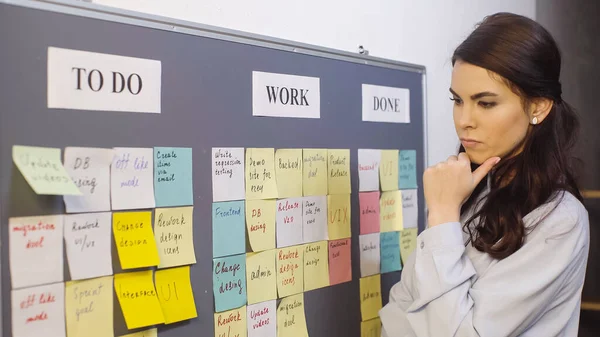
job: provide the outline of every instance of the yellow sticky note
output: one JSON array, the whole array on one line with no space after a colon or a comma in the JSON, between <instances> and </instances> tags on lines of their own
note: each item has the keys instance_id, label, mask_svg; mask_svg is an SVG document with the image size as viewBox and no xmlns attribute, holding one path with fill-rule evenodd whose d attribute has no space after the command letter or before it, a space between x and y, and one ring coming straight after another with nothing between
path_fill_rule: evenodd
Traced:
<instances>
[{"instance_id":1,"label":"yellow sticky note","mask_svg":"<svg viewBox=\"0 0 600 337\"><path fill-rule=\"evenodd\" d=\"M98 337L113 336L113 276L107 276L105 277L97 278L80 281L70 281L65 283L65 306L66 328L68 337Z\"/></svg>"},{"instance_id":2,"label":"yellow sticky note","mask_svg":"<svg viewBox=\"0 0 600 337\"><path fill-rule=\"evenodd\" d=\"M407 228L402 231L400 237L400 242L401 258L404 265L406 260L414 251L416 247L417 241L418 232L418 228Z\"/></svg>"},{"instance_id":3,"label":"yellow sticky note","mask_svg":"<svg viewBox=\"0 0 600 337\"><path fill-rule=\"evenodd\" d=\"M306 322L304 302L304 294L301 293L296 295L290 296L282 299L277 310L277 337L309 337Z\"/></svg>"},{"instance_id":4,"label":"yellow sticky note","mask_svg":"<svg viewBox=\"0 0 600 337\"><path fill-rule=\"evenodd\" d=\"M57 148L34 147L26 146L14 145L12 149L12 157L13 161L25 179L37 195L82 195L70 176L65 169L61 160L61 150Z\"/></svg>"},{"instance_id":5,"label":"yellow sticky note","mask_svg":"<svg viewBox=\"0 0 600 337\"><path fill-rule=\"evenodd\" d=\"M143 270L145 271L117 274L115 276L115 289L125 320L128 329L133 329L158 324L164 323L164 318L154 285L153 280L152 270Z\"/></svg>"},{"instance_id":6,"label":"yellow sticky note","mask_svg":"<svg viewBox=\"0 0 600 337\"><path fill-rule=\"evenodd\" d=\"M193 292L190 280L190 266L184 266L182 267L165 269L156 271L155 276L155 281L158 297L166 324L177 322L197 317L196 309Z\"/></svg>"},{"instance_id":7,"label":"yellow sticky note","mask_svg":"<svg viewBox=\"0 0 600 337\"><path fill-rule=\"evenodd\" d=\"M326 287L330 285L329 277L328 248L328 241L321 241L304 245L304 287L305 291Z\"/></svg>"},{"instance_id":8,"label":"yellow sticky note","mask_svg":"<svg viewBox=\"0 0 600 337\"><path fill-rule=\"evenodd\" d=\"M382 329L381 322L380 318L377 318L361 322L361 337L381 337L381 331Z\"/></svg>"},{"instance_id":9,"label":"yellow sticky note","mask_svg":"<svg viewBox=\"0 0 600 337\"><path fill-rule=\"evenodd\" d=\"M277 286L276 251L277 250L273 249L257 253L248 253L246 259L246 274L247 300L248 304L252 304L277 299Z\"/></svg>"},{"instance_id":10,"label":"yellow sticky note","mask_svg":"<svg viewBox=\"0 0 600 337\"><path fill-rule=\"evenodd\" d=\"M328 180L327 157L327 149L303 149L303 195L307 196L328 195Z\"/></svg>"},{"instance_id":11,"label":"yellow sticky note","mask_svg":"<svg viewBox=\"0 0 600 337\"><path fill-rule=\"evenodd\" d=\"M351 213L350 194L342 194L340 195L328 195L327 199L328 201L328 235L329 240L334 240L348 238L351 236Z\"/></svg>"},{"instance_id":12,"label":"yellow sticky note","mask_svg":"<svg viewBox=\"0 0 600 337\"><path fill-rule=\"evenodd\" d=\"M134 333L123 335L119 337L157 337L157 328L151 328L153 329L149 329L141 331Z\"/></svg>"},{"instance_id":13,"label":"yellow sticky note","mask_svg":"<svg viewBox=\"0 0 600 337\"><path fill-rule=\"evenodd\" d=\"M160 262L151 223L151 212L123 212L119 213L113 213L113 232L122 269L129 269L153 266L157 266Z\"/></svg>"},{"instance_id":14,"label":"yellow sticky note","mask_svg":"<svg viewBox=\"0 0 600 337\"><path fill-rule=\"evenodd\" d=\"M179 207L177 208L157 208L155 211L155 221L154 230L155 240L159 255L160 262L157 268L162 268L185 265L196 264L196 259L193 241L193 207Z\"/></svg>"},{"instance_id":15,"label":"yellow sticky note","mask_svg":"<svg viewBox=\"0 0 600 337\"><path fill-rule=\"evenodd\" d=\"M246 195L246 200L265 199L278 198L274 159L274 148L248 148L246 151L245 165L246 165L245 171Z\"/></svg>"},{"instance_id":16,"label":"yellow sticky note","mask_svg":"<svg viewBox=\"0 0 600 337\"><path fill-rule=\"evenodd\" d=\"M303 246L293 246L280 249L277 250L277 258L276 262L277 274L277 290L280 298L281 298L299 293L303 291L303 285L304 281L303 272L303 255L304 251Z\"/></svg>"},{"instance_id":17,"label":"yellow sticky note","mask_svg":"<svg viewBox=\"0 0 600 337\"><path fill-rule=\"evenodd\" d=\"M378 317L378 313L382 308L381 286L380 277L380 273L372 276L366 277L360 279L360 297L362 322L368 320Z\"/></svg>"},{"instance_id":18,"label":"yellow sticky note","mask_svg":"<svg viewBox=\"0 0 600 337\"><path fill-rule=\"evenodd\" d=\"M252 251L257 252L275 248L276 242L275 230L276 208L276 200L270 199L272 200L246 200L245 205L246 211L245 211L247 231L250 245L252 249Z\"/></svg>"},{"instance_id":19,"label":"yellow sticky note","mask_svg":"<svg viewBox=\"0 0 600 337\"><path fill-rule=\"evenodd\" d=\"M215 337L247 337L247 309L245 305L242 307L227 311L214 314L214 323Z\"/></svg>"},{"instance_id":20,"label":"yellow sticky note","mask_svg":"<svg viewBox=\"0 0 600 337\"><path fill-rule=\"evenodd\" d=\"M302 196L302 159L303 161L302 149L278 149L275 154L275 162L276 178L278 193L278 198L298 197Z\"/></svg>"},{"instance_id":21,"label":"yellow sticky note","mask_svg":"<svg viewBox=\"0 0 600 337\"><path fill-rule=\"evenodd\" d=\"M328 194L351 194L350 173L350 151L347 149L328 149Z\"/></svg>"},{"instance_id":22,"label":"yellow sticky note","mask_svg":"<svg viewBox=\"0 0 600 337\"><path fill-rule=\"evenodd\" d=\"M382 192L380 199L380 232L400 231L403 229L402 196L401 191L397 190L396 191Z\"/></svg>"},{"instance_id":23,"label":"yellow sticky note","mask_svg":"<svg viewBox=\"0 0 600 337\"><path fill-rule=\"evenodd\" d=\"M382 191L393 191L399 189L399 150L381 150L381 159L379 168L381 187Z\"/></svg>"}]
</instances>

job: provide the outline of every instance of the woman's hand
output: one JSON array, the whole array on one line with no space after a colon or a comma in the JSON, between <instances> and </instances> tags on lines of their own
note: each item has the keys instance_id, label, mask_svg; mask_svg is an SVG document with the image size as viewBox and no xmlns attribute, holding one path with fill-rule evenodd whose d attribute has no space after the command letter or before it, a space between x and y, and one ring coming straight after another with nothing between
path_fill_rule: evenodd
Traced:
<instances>
[{"instance_id":1,"label":"woman's hand","mask_svg":"<svg viewBox=\"0 0 600 337\"><path fill-rule=\"evenodd\" d=\"M470 161L467 154L463 152L456 156L451 156L447 160L427 169L424 173L423 179L424 189L424 194L428 210L428 220L429 228L447 222L456 222L460 220L460 209L462 205L469 197L475 188L495 165L500 161L500 157L492 157L479 166L477 170L471 173Z\"/></svg>"}]
</instances>

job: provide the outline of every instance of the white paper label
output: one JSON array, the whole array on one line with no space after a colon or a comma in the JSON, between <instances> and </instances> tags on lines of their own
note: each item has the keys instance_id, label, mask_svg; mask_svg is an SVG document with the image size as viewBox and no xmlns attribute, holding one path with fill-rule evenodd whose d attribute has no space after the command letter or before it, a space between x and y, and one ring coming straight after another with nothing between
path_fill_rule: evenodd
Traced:
<instances>
[{"instance_id":1,"label":"white paper label","mask_svg":"<svg viewBox=\"0 0 600 337\"><path fill-rule=\"evenodd\" d=\"M161 113L161 61L90 52L48 47L48 108L53 108L106 111L122 111L156 113Z\"/></svg>"},{"instance_id":2,"label":"white paper label","mask_svg":"<svg viewBox=\"0 0 600 337\"><path fill-rule=\"evenodd\" d=\"M153 170L154 172L153 155L153 148L115 148L114 158L111 167L111 201L113 210L138 209L155 208Z\"/></svg>"},{"instance_id":3,"label":"white paper label","mask_svg":"<svg viewBox=\"0 0 600 337\"><path fill-rule=\"evenodd\" d=\"M362 120L376 122L403 123L410 123L410 93L408 89L402 88L389 87L364 84L362 86Z\"/></svg>"},{"instance_id":4,"label":"white paper label","mask_svg":"<svg viewBox=\"0 0 600 337\"><path fill-rule=\"evenodd\" d=\"M65 324L65 284L61 282L53 284L36 287L17 290L13 290L11 294L12 310L12 336L19 337L42 336L63 337L66 335Z\"/></svg>"},{"instance_id":5,"label":"white paper label","mask_svg":"<svg viewBox=\"0 0 600 337\"><path fill-rule=\"evenodd\" d=\"M320 79L316 77L310 77L261 72L253 71L253 116L285 117L306 118L320 118Z\"/></svg>"}]
</instances>

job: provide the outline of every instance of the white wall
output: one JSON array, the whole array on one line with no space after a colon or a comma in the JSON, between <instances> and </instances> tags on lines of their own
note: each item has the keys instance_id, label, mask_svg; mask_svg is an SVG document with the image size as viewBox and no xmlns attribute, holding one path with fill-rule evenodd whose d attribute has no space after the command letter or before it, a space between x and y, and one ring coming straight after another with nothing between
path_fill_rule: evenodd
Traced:
<instances>
[{"instance_id":1,"label":"white wall","mask_svg":"<svg viewBox=\"0 0 600 337\"><path fill-rule=\"evenodd\" d=\"M428 75L428 101L429 163L433 164L455 153L458 145L452 121L452 108L448 93L451 69L450 58L453 50L485 15L501 11L518 13L535 19L535 0L321 0L286 1L282 0L255 0L251 1L213 0L92 0L96 3L238 30L354 52L361 43L373 56L426 65Z\"/></svg>"}]
</instances>

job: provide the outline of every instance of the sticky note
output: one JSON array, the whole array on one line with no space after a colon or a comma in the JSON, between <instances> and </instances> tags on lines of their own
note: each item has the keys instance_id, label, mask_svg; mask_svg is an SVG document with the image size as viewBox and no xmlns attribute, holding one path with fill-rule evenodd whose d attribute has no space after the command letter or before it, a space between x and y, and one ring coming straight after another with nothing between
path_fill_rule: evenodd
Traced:
<instances>
[{"instance_id":1,"label":"sticky note","mask_svg":"<svg viewBox=\"0 0 600 337\"><path fill-rule=\"evenodd\" d=\"M329 269L330 285L334 285L351 281L352 277L351 257L350 246L351 248L351 243L350 239L343 239L339 240L333 240L328 242L329 246Z\"/></svg>"},{"instance_id":2,"label":"sticky note","mask_svg":"<svg viewBox=\"0 0 600 337\"><path fill-rule=\"evenodd\" d=\"M319 242L304 244L304 290L308 291L329 286L329 273L328 250L328 241L321 241Z\"/></svg>"},{"instance_id":3,"label":"sticky note","mask_svg":"<svg viewBox=\"0 0 600 337\"><path fill-rule=\"evenodd\" d=\"M381 264L381 274L385 273L402 270L402 266L400 256L400 232L384 232L386 233L381 233L380 238Z\"/></svg>"},{"instance_id":4,"label":"sticky note","mask_svg":"<svg viewBox=\"0 0 600 337\"><path fill-rule=\"evenodd\" d=\"M193 180L192 173L193 169L192 148L168 147L154 147L154 191L156 207L165 207L193 205Z\"/></svg>"},{"instance_id":5,"label":"sticky note","mask_svg":"<svg viewBox=\"0 0 600 337\"><path fill-rule=\"evenodd\" d=\"M371 149L358 149L358 163L359 185L359 191L379 191L380 182L379 173L379 167L381 160L381 150Z\"/></svg>"},{"instance_id":6,"label":"sticky note","mask_svg":"<svg viewBox=\"0 0 600 337\"><path fill-rule=\"evenodd\" d=\"M398 231L403 230L402 198L402 193L398 190L395 191L383 192L380 198L380 228L381 232Z\"/></svg>"},{"instance_id":7,"label":"sticky note","mask_svg":"<svg viewBox=\"0 0 600 337\"><path fill-rule=\"evenodd\" d=\"M57 148L49 148L14 145L12 149L12 158L14 163L30 186L36 194L47 195L82 195L63 166L61 160L61 150Z\"/></svg>"},{"instance_id":8,"label":"sticky note","mask_svg":"<svg viewBox=\"0 0 600 337\"><path fill-rule=\"evenodd\" d=\"M272 249L256 253L248 253L246 257L246 269L247 291L248 304L252 304L265 301L277 299L277 285L276 250Z\"/></svg>"},{"instance_id":9,"label":"sticky note","mask_svg":"<svg viewBox=\"0 0 600 337\"><path fill-rule=\"evenodd\" d=\"M328 170L327 149L303 149L303 196L328 195Z\"/></svg>"},{"instance_id":10,"label":"sticky note","mask_svg":"<svg viewBox=\"0 0 600 337\"><path fill-rule=\"evenodd\" d=\"M327 196L312 196L303 198L303 242L307 243L325 240L328 240L327 209Z\"/></svg>"},{"instance_id":11,"label":"sticky note","mask_svg":"<svg viewBox=\"0 0 600 337\"><path fill-rule=\"evenodd\" d=\"M378 317L378 313L382 308L381 286L380 273L375 275L366 277L360 279L360 295L361 313L362 321L369 320Z\"/></svg>"},{"instance_id":12,"label":"sticky note","mask_svg":"<svg viewBox=\"0 0 600 337\"><path fill-rule=\"evenodd\" d=\"M99 278L79 281L71 281L66 283L65 292L65 311L67 336L72 337L97 337L114 336L113 331L113 275Z\"/></svg>"},{"instance_id":13,"label":"sticky note","mask_svg":"<svg viewBox=\"0 0 600 337\"><path fill-rule=\"evenodd\" d=\"M245 305L244 306L224 312L219 312L214 314L214 323L215 337L247 337L247 309Z\"/></svg>"},{"instance_id":14,"label":"sticky note","mask_svg":"<svg viewBox=\"0 0 600 337\"><path fill-rule=\"evenodd\" d=\"M151 328L153 329L149 329L141 331L134 333L123 335L119 337L157 337L157 328Z\"/></svg>"},{"instance_id":15,"label":"sticky note","mask_svg":"<svg viewBox=\"0 0 600 337\"><path fill-rule=\"evenodd\" d=\"M281 298L303 292L303 285L304 281L303 272L303 256L304 251L303 246L294 246L280 249L277 250L277 258L276 262L277 274L277 286L278 296Z\"/></svg>"},{"instance_id":16,"label":"sticky note","mask_svg":"<svg viewBox=\"0 0 600 337\"><path fill-rule=\"evenodd\" d=\"M155 271L155 283L159 301L166 324L177 322L190 319L197 317L197 313L190 278L190 266L184 266Z\"/></svg>"},{"instance_id":17,"label":"sticky note","mask_svg":"<svg viewBox=\"0 0 600 337\"><path fill-rule=\"evenodd\" d=\"M111 167L111 200L112 210L139 209L155 208L154 189L154 163L153 159L154 155L152 148L115 148L115 153Z\"/></svg>"},{"instance_id":18,"label":"sticky note","mask_svg":"<svg viewBox=\"0 0 600 337\"><path fill-rule=\"evenodd\" d=\"M133 329L158 324L164 323L164 318L153 280L153 270L145 270L143 271L117 274L114 277L114 285L118 300L128 329Z\"/></svg>"},{"instance_id":19,"label":"sticky note","mask_svg":"<svg viewBox=\"0 0 600 337\"><path fill-rule=\"evenodd\" d=\"M381 334L382 326L380 318L375 318L370 320L361 322L361 337L381 337Z\"/></svg>"},{"instance_id":20,"label":"sticky note","mask_svg":"<svg viewBox=\"0 0 600 337\"><path fill-rule=\"evenodd\" d=\"M247 325L248 337L276 337L277 331L276 310L276 301L274 300L258 303L247 306Z\"/></svg>"},{"instance_id":21,"label":"sticky note","mask_svg":"<svg viewBox=\"0 0 600 337\"><path fill-rule=\"evenodd\" d=\"M380 233L372 233L372 234L359 235L360 257L360 263L361 277L364 277L380 273Z\"/></svg>"},{"instance_id":22,"label":"sticky note","mask_svg":"<svg viewBox=\"0 0 600 337\"><path fill-rule=\"evenodd\" d=\"M275 248L276 246L275 226L276 214L276 200L271 199L269 200L248 200L245 202L246 208L246 224L249 241L252 251L257 252Z\"/></svg>"},{"instance_id":23,"label":"sticky note","mask_svg":"<svg viewBox=\"0 0 600 337\"><path fill-rule=\"evenodd\" d=\"M302 293L291 296L282 299L277 310L277 337L308 337L308 334L306 322L304 302L304 294Z\"/></svg>"},{"instance_id":24,"label":"sticky note","mask_svg":"<svg viewBox=\"0 0 600 337\"><path fill-rule=\"evenodd\" d=\"M70 274L72 280L78 280L110 275L113 275L112 260L111 237L111 212L103 212L101 213L87 213L68 215L64 216L64 239Z\"/></svg>"},{"instance_id":25,"label":"sticky note","mask_svg":"<svg viewBox=\"0 0 600 337\"><path fill-rule=\"evenodd\" d=\"M9 218L9 253L11 284L14 289L63 281L63 216L56 215L52 216Z\"/></svg>"},{"instance_id":26,"label":"sticky note","mask_svg":"<svg viewBox=\"0 0 600 337\"><path fill-rule=\"evenodd\" d=\"M402 194L403 220L403 228L418 228L418 216L419 212L418 207L418 190L414 189L412 190L402 190Z\"/></svg>"},{"instance_id":27,"label":"sticky note","mask_svg":"<svg viewBox=\"0 0 600 337\"><path fill-rule=\"evenodd\" d=\"M328 194L351 194L350 175L350 151L347 149L329 149L328 152Z\"/></svg>"},{"instance_id":28,"label":"sticky note","mask_svg":"<svg viewBox=\"0 0 600 337\"><path fill-rule=\"evenodd\" d=\"M122 270L123 269L129 269L153 266L157 266L160 262L151 223L151 212L119 212L113 214L113 233Z\"/></svg>"},{"instance_id":29,"label":"sticky note","mask_svg":"<svg viewBox=\"0 0 600 337\"><path fill-rule=\"evenodd\" d=\"M233 308L237 308L247 303L246 272L246 254L238 255L215 259L213 261L213 292L215 300L215 311L218 312L229 310Z\"/></svg>"},{"instance_id":30,"label":"sticky note","mask_svg":"<svg viewBox=\"0 0 600 337\"><path fill-rule=\"evenodd\" d=\"M416 168L416 150L401 150L399 153L399 189L417 189Z\"/></svg>"},{"instance_id":31,"label":"sticky note","mask_svg":"<svg viewBox=\"0 0 600 337\"><path fill-rule=\"evenodd\" d=\"M359 219L360 223L360 234L366 234L380 232L380 191L374 192L359 192L359 201L360 215Z\"/></svg>"},{"instance_id":32,"label":"sticky note","mask_svg":"<svg viewBox=\"0 0 600 337\"><path fill-rule=\"evenodd\" d=\"M162 268L185 265L196 264L196 259L193 240L193 207L179 207L175 208L158 208L155 210L154 225L154 230L155 240L160 260L158 268Z\"/></svg>"},{"instance_id":33,"label":"sticky note","mask_svg":"<svg viewBox=\"0 0 600 337\"><path fill-rule=\"evenodd\" d=\"M212 208L212 225L213 257L218 257L245 253L245 207L243 201L230 201L232 202L213 203Z\"/></svg>"},{"instance_id":34,"label":"sticky note","mask_svg":"<svg viewBox=\"0 0 600 337\"><path fill-rule=\"evenodd\" d=\"M351 234L350 216L351 218L350 194L341 194L339 195L328 195L328 236L330 240L333 240L345 238L349 238Z\"/></svg>"},{"instance_id":35,"label":"sticky note","mask_svg":"<svg viewBox=\"0 0 600 337\"><path fill-rule=\"evenodd\" d=\"M245 199L245 153L244 148L212 148L212 180L213 202L240 200Z\"/></svg>"},{"instance_id":36,"label":"sticky note","mask_svg":"<svg viewBox=\"0 0 600 337\"><path fill-rule=\"evenodd\" d=\"M381 191L391 191L398 190L398 181L399 173L398 175L399 165L398 163L399 159L399 150L381 150L381 160L379 168L381 184Z\"/></svg>"},{"instance_id":37,"label":"sticky note","mask_svg":"<svg viewBox=\"0 0 600 337\"><path fill-rule=\"evenodd\" d=\"M48 336L65 337L65 287L64 283L60 282L52 284L16 290L12 290L11 295L12 311L11 309L12 336Z\"/></svg>"},{"instance_id":38,"label":"sticky note","mask_svg":"<svg viewBox=\"0 0 600 337\"><path fill-rule=\"evenodd\" d=\"M79 196L65 195L64 200L67 213L98 212L111 210L110 197L110 167L114 153L113 149L74 147L66 147L64 155L64 167L82 194Z\"/></svg>"},{"instance_id":39,"label":"sticky note","mask_svg":"<svg viewBox=\"0 0 600 337\"><path fill-rule=\"evenodd\" d=\"M278 198L302 197L303 184L302 177L303 171L302 166L303 160L302 149L278 149L275 154L275 164L276 178L278 193Z\"/></svg>"},{"instance_id":40,"label":"sticky note","mask_svg":"<svg viewBox=\"0 0 600 337\"><path fill-rule=\"evenodd\" d=\"M278 197L274 160L274 148L249 148L246 150L246 154L245 165L246 163L245 174L246 200L263 199L270 199Z\"/></svg>"},{"instance_id":41,"label":"sticky note","mask_svg":"<svg viewBox=\"0 0 600 337\"><path fill-rule=\"evenodd\" d=\"M286 247L303 243L303 236L302 203L302 198L290 198L288 199L281 199L277 201L276 220L276 225L277 247Z\"/></svg>"},{"instance_id":42,"label":"sticky note","mask_svg":"<svg viewBox=\"0 0 600 337\"><path fill-rule=\"evenodd\" d=\"M418 232L418 228L406 228L401 232L400 243L401 255L402 263L405 264L407 259L414 251L416 247Z\"/></svg>"}]
</instances>

